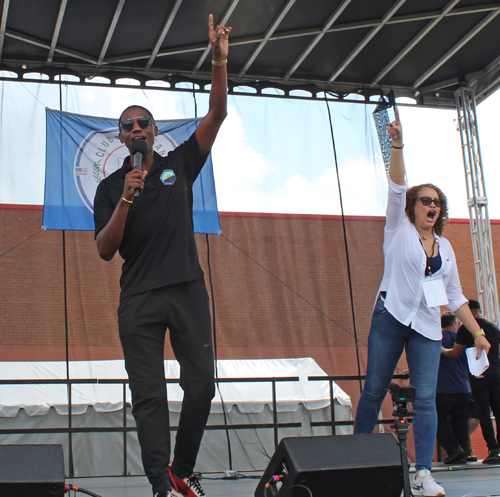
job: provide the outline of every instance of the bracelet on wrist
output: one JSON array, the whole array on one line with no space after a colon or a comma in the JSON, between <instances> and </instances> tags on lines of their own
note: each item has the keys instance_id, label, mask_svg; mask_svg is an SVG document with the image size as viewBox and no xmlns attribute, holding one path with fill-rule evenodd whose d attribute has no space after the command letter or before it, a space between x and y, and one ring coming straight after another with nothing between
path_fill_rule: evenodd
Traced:
<instances>
[{"instance_id":1,"label":"bracelet on wrist","mask_svg":"<svg viewBox=\"0 0 500 497\"><path fill-rule=\"evenodd\" d=\"M226 64L227 64L227 58L224 58L226 59L220 61L212 60L212 65L219 67L221 67Z\"/></svg>"},{"instance_id":2,"label":"bracelet on wrist","mask_svg":"<svg viewBox=\"0 0 500 497\"><path fill-rule=\"evenodd\" d=\"M124 197L123 197L120 199L129 204L133 204L133 200L129 200Z\"/></svg>"},{"instance_id":3,"label":"bracelet on wrist","mask_svg":"<svg viewBox=\"0 0 500 497\"><path fill-rule=\"evenodd\" d=\"M401 146L396 146L392 145L391 144L392 148L397 149L403 149L404 145L404 144Z\"/></svg>"},{"instance_id":4,"label":"bracelet on wrist","mask_svg":"<svg viewBox=\"0 0 500 497\"><path fill-rule=\"evenodd\" d=\"M477 331L472 334L473 338L475 339L480 336L485 336L485 333L483 329L481 329Z\"/></svg>"}]
</instances>

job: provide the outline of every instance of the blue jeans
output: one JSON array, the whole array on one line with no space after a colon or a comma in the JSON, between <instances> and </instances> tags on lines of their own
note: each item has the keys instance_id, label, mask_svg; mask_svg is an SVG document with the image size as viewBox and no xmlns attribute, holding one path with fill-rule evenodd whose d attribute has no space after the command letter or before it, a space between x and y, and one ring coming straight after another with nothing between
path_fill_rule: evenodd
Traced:
<instances>
[{"instance_id":1,"label":"blue jeans","mask_svg":"<svg viewBox=\"0 0 500 497\"><path fill-rule=\"evenodd\" d=\"M400 357L405 347L411 386L415 387L415 400L411 405L417 413L413 418L413 427L416 456L416 469L431 469L435 446L437 426L437 419L435 403L436 386L441 348L441 341L430 340L397 320L386 310L381 296L379 296L372 317L368 346L368 360L365 384L358 405L354 428L354 434L372 433L375 427L380 409Z\"/></svg>"}]
</instances>

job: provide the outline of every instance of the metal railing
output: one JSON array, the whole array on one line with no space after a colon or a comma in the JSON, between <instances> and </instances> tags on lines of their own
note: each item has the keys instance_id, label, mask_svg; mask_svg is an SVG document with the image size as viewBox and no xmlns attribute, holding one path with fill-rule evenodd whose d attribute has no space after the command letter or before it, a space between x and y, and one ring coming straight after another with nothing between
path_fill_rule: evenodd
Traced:
<instances>
[{"instance_id":1,"label":"metal railing","mask_svg":"<svg viewBox=\"0 0 500 497\"><path fill-rule=\"evenodd\" d=\"M68 390L68 426L59 428L22 428L0 429L0 435L51 434L68 434L69 462L69 477L74 477L73 458L72 451L74 434L87 433L123 433L123 475L128 475L127 458L127 433L136 432L137 428L127 423L127 409L131 407L127 400L127 391L128 379L78 379L0 380L0 385L66 385ZM123 401L122 427L100 427L96 426L82 427L73 427L72 422L72 386L83 384L106 385L115 384L122 385ZM217 378L216 383L271 383L272 393L272 405L273 419L272 423L218 424L206 426L206 430L223 430L272 429L274 437L274 449L279 445L279 430L286 428L299 428L303 426L301 422L278 422L276 387L278 383L299 381L299 377L291 376L290 377L230 378ZM330 421L311 421L311 427L331 427L331 434L335 435L336 426L352 426L354 421L336 421L335 416L335 409L334 382L343 381L357 381L364 380L365 376L309 376L308 381L328 381L330 401ZM179 379L166 379L166 384L177 384ZM393 423L394 419L384 419L378 421L385 424ZM407 379L408 375L396 375L393 379ZM178 426L171 426L171 430L176 430ZM224 401L221 396L222 405L224 410Z\"/></svg>"}]
</instances>

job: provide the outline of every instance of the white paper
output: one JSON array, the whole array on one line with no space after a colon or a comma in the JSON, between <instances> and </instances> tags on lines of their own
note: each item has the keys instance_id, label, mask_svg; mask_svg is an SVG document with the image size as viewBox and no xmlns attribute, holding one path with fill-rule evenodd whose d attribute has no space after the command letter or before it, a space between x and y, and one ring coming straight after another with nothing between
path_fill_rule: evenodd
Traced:
<instances>
[{"instance_id":1,"label":"white paper","mask_svg":"<svg viewBox=\"0 0 500 497\"><path fill-rule=\"evenodd\" d=\"M477 351L476 347L471 347L466 349L466 354L470 373L475 376L479 376L489 367L489 363L486 352L484 349L481 352L479 359L476 359Z\"/></svg>"},{"instance_id":2,"label":"white paper","mask_svg":"<svg viewBox=\"0 0 500 497\"><path fill-rule=\"evenodd\" d=\"M433 307L445 305L449 303L446 293L443 280L442 275L434 275L424 279L422 283L424 293L426 302L428 307Z\"/></svg>"}]
</instances>

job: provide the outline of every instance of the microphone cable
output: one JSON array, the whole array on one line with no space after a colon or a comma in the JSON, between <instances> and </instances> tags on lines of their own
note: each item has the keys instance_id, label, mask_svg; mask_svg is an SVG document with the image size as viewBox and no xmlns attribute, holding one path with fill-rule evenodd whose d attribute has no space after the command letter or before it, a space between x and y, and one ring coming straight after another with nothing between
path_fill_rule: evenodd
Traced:
<instances>
[{"instance_id":1,"label":"microphone cable","mask_svg":"<svg viewBox=\"0 0 500 497\"><path fill-rule=\"evenodd\" d=\"M208 234L206 234L207 258L207 266L209 274L209 278L211 294L212 312L213 344L214 352L215 374L215 379L217 390L220 396L226 435L228 451L228 457L229 469L233 470L232 461L232 453L229 432L227 418L227 412L223 397L220 388L218 370L217 336L216 329L216 321L215 304L213 284L210 260L210 243ZM195 119L198 119L198 110L195 85L193 84L192 94L193 98Z\"/></svg>"},{"instance_id":2,"label":"microphone cable","mask_svg":"<svg viewBox=\"0 0 500 497\"><path fill-rule=\"evenodd\" d=\"M92 497L102 497L102 496L84 488L76 486L69 484L65 484L65 492L63 493L69 493L70 491L79 492L86 494Z\"/></svg>"},{"instance_id":3,"label":"microphone cable","mask_svg":"<svg viewBox=\"0 0 500 497\"><path fill-rule=\"evenodd\" d=\"M338 185L339 196L344 242L346 257L347 269L351 307L356 354L357 362L358 376L361 377L361 370L356 319L353 294L352 276L350 262L350 256L347 238L347 233L345 220L345 216L340 178L334 133L333 128L333 123L329 104L327 96L327 92L324 92L325 102L327 108L330 127L331 136L334 159L336 173ZM362 383L360 378L359 383L360 393L362 390Z\"/></svg>"},{"instance_id":4,"label":"microphone cable","mask_svg":"<svg viewBox=\"0 0 500 497\"><path fill-rule=\"evenodd\" d=\"M220 389L218 369L217 337L216 328L216 316L213 284L210 260L210 248L209 235L205 234L206 238L207 254L207 266L209 275L212 309L212 318L214 355L215 363L215 379L218 392L221 399L221 403L226 434L228 453L229 470L232 470L232 453L229 432L227 418L227 412L223 397Z\"/></svg>"}]
</instances>

